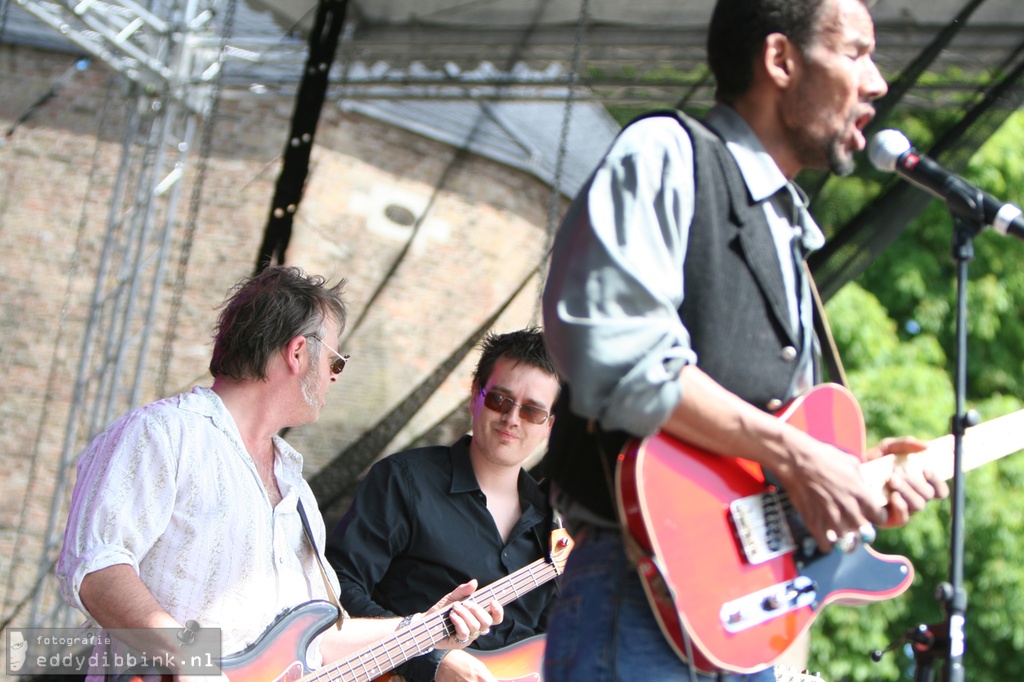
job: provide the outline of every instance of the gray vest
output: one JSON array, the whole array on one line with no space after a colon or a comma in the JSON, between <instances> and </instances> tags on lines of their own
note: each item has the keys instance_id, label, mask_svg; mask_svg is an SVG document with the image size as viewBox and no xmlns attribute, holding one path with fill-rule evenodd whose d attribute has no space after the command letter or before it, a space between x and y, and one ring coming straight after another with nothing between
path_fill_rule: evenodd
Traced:
<instances>
[{"instance_id":1,"label":"gray vest","mask_svg":"<svg viewBox=\"0 0 1024 682\"><path fill-rule=\"evenodd\" d=\"M792 397L797 361L801 350L801 333L791 327L787 297L776 248L762 205L751 200L737 164L723 141L703 124L685 115L676 113L693 141L696 172L695 208L684 266L685 298L679 314L691 335L691 344L698 357L698 366L724 387L762 409L775 410Z\"/></svg>"},{"instance_id":2,"label":"gray vest","mask_svg":"<svg viewBox=\"0 0 1024 682\"><path fill-rule=\"evenodd\" d=\"M750 199L738 167L723 141L700 122L674 110L648 113L676 117L692 136L695 164L695 207L684 266L685 297L679 314L691 335L691 343L698 356L698 366L725 387L761 409L775 409L790 396L799 352L799 333L790 326L787 300L777 254L763 207ZM610 490L615 458L631 435L621 431L607 432L569 411L571 386L564 384L554 411L556 416L544 462L545 473L567 494L593 512L612 521L618 520Z\"/></svg>"}]
</instances>

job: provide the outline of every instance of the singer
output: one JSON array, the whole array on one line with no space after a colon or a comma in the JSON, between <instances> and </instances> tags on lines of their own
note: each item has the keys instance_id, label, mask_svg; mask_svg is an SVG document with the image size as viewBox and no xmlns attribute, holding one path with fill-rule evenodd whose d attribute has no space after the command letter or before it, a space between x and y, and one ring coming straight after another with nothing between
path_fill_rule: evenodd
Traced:
<instances>
[{"instance_id":1,"label":"singer","mask_svg":"<svg viewBox=\"0 0 1024 682\"><path fill-rule=\"evenodd\" d=\"M853 549L872 525L903 523L931 499L949 494L944 482L927 473L909 472L892 481L884 504L863 483L855 457L772 416L783 404L821 380L810 280L802 262L809 250L821 247L824 238L792 179L804 168L825 168L844 176L853 170L853 155L867 146L863 131L887 85L873 60L874 28L866 0L717 0L708 29L708 60L716 80L718 104L702 122L676 112L647 115L624 129L570 207L556 236L543 301L545 338L565 384L558 400L545 464L557 503L576 541L550 618L544 678L548 682L632 682L728 679L718 671L742 673L759 682L776 678L765 666L777 660L771 650L752 663L737 664L727 656L702 661L692 656L702 633L675 639L648 600L647 586L627 555L620 518L626 511L613 487L618 454L631 439L661 435L718 457L751 459L776 474L821 551ZM723 604L729 591L728 575L675 586ZM919 451L924 445L914 438L885 439L868 456ZM707 546L678 538L691 529L679 528L672 543L692 546L690 564L702 566Z\"/></svg>"}]
</instances>

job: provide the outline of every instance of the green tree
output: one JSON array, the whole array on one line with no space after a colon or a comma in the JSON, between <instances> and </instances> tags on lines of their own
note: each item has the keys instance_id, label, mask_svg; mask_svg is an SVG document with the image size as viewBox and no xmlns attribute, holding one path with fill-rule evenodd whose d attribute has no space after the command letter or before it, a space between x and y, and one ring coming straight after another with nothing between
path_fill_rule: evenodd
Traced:
<instances>
[{"instance_id":1,"label":"green tree","mask_svg":"<svg viewBox=\"0 0 1024 682\"><path fill-rule=\"evenodd\" d=\"M914 434L927 439L947 433L954 409L952 380L955 357L955 263L951 257L952 225L946 207L936 200L857 281L846 286L828 302L828 311L853 389L864 411L871 444L884 435ZM969 680L1016 680L1024 664L1024 511L1016 502L1024 481L1024 458L1011 456L971 472L965 478L965 587L968 595L966 664ZM913 660L904 650L894 651L875 664L869 657L871 650L883 648L917 625L945 622L934 588L949 578L949 537L951 502L934 503L904 528L883 530L874 546L879 552L901 554L911 559L917 572L912 588L898 598L858 608L829 607L815 624L810 665L829 681L912 679ZM1024 324L1017 313L1024 299L1024 243L987 231L977 237L968 286L968 404L987 419L1021 409L1024 392ZM1019 204L1024 196L1024 115L1014 114L972 159L963 176L995 195ZM873 193L869 182L844 181L827 190L846 193L847 202L826 202L843 215L818 215L823 226L846 218ZM917 140L924 140L929 120L906 121L899 124Z\"/></svg>"}]
</instances>

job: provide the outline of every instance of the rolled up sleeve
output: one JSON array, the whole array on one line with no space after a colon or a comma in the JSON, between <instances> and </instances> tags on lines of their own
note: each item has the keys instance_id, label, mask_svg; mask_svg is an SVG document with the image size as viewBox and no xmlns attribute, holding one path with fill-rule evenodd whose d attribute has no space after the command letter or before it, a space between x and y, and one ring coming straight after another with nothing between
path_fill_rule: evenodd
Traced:
<instances>
[{"instance_id":1,"label":"rolled up sleeve","mask_svg":"<svg viewBox=\"0 0 1024 682\"><path fill-rule=\"evenodd\" d=\"M684 129L671 117L657 117L634 124L622 133L567 214L555 242L543 303L546 342L561 373L572 387L573 411L588 419L597 419L603 428L644 436L657 432L681 398L679 375L684 365L696 362L688 333L677 312L684 296L683 266L694 201L692 144Z\"/></svg>"},{"instance_id":2,"label":"rolled up sleeve","mask_svg":"<svg viewBox=\"0 0 1024 682\"><path fill-rule=\"evenodd\" d=\"M78 476L72 500L62 549L56 568L62 594L67 602L91 617L80 597L81 583L88 574L114 565L127 564L139 572L139 562L168 525L176 489L174 465L162 453L175 452L166 431L152 422L128 415L92 443L81 455L78 466Z\"/></svg>"}]
</instances>

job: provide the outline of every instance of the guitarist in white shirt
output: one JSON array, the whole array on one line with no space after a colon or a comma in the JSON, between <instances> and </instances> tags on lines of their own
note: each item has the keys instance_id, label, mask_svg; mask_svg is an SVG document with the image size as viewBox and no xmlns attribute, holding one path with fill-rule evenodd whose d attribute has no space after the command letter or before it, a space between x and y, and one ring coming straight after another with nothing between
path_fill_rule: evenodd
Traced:
<instances>
[{"instance_id":1,"label":"guitarist in white shirt","mask_svg":"<svg viewBox=\"0 0 1024 682\"><path fill-rule=\"evenodd\" d=\"M120 419L91 443L82 454L57 571L65 598L101 627L139 629L140 640L131 643L143 651L179 651L179 642L168 636L193 620L202 628L220 628L225 656L252 644L282 610L316 599L327 600L339 587L332 570L321 576L325 528L314 498L301 474L303 458L276 434L283 428L315 421L348 358L335 351L345 324L344 279L333 286L296 268L271 267L238 283L221 311L210 368L214 385L141 407ZM409 625L402 619L347 619L326 631L307 654L311 665L332 661ZM449 617L455 633L436 646L456 649L470 644L471 634L501 622L503 611L497 602L479 606L469 598L476 583L462 584L435 607L453 603ZM300 519L299 504L304 508L317 549L311 548ZM125 671L92 670L93 676ZM266 671L268 681L282 672Z\"/></svg>"}]
</instances>

